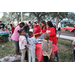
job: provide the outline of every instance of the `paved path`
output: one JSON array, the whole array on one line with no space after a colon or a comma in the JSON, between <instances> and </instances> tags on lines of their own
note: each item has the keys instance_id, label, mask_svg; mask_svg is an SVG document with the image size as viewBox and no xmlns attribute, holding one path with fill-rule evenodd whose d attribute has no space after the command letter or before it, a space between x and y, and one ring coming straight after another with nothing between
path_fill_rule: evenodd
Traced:
<instances>
[{"instance_id":1,"label":"paved path","mask_svg":"<svg viewBox=\"0 0 75 75\"><path fill-rule=\"evenodd\" d=\"M72 36L60 35L60 38L58 34L57 33L57 38L59 38L67 40L75 40L75 37Z\"/></svg>"},{"instance_id":2,"label":"paved path","mask_svg":"<svg viewBox=\"0 0 75 75\"><path fill-rule=\"evenodd\" d=\"M61 31L61 35L71 36L75 37L74 35L75 33L73 32L66 32L68 31L64 32L66 31ZM59 31L57 31L57 34L59 34Z\"/></svg>"},{"instance_id":3,"label":"paved path","mask_svg":"<svg viewBox=\"0 0 75 75\"><path fill-rule=\"evenodd\" d=\"M70 32L66 32L62 31L60 37L59 36L59 32L57 30L57 38L59 38L67 40L74 40L75 38L74 33ZM33 31L33 29L30 29L30 31Z\"/></svg>"}]
</instances>

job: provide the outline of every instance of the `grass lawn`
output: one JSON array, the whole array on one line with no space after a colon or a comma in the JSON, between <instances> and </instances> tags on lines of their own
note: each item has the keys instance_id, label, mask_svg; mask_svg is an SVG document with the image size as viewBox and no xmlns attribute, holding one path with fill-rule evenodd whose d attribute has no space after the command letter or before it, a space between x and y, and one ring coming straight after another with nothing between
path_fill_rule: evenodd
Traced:
<instances>
[{"instance_id":1,"label":"grass lawn","mask_svg":"<svg viewBox=\"0 0 75 75\"><path fill-rule=\"evenodd\" d=\"M14 43L12 42L0 42L0 58L4 58L2 57L6 56L10 54L14 54L13 55L15 54L14 47ZM4 45L4 47L1 46Z\"/></svg>"},{"instance_id":2,"label":"grass lawn","mask_svg":"<svg viewBox=\"0 0 75 75\"><path fill-rule=\"evenodd\" d=\"M74 60L73 54L72 51L73 47L71 42L66 40L58 39L58 41L57 45L59 49L58 54L59 58L59 62L73 62ZM11 42L0 42L0 58L4 58L3 57L8 55L11 54L15 55L14 46L14 44L11 40ZM53 59L52 61L54 61L54 58ZM4 45L4 47L1 46ZM54 57L54 53L53 56ZM50 60L49 59L49 61L50 61Z\"/></svg>"}]
</instances>

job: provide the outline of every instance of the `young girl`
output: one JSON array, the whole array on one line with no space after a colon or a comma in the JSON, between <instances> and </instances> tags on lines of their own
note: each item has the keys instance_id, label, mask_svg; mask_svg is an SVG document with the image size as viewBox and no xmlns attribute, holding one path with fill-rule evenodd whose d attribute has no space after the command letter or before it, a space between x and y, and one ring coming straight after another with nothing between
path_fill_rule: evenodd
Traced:
<instances>
[{"instance_id":1,"label":"young girl","mask_svg":"<svg viewBox=\"0 0 75 75\"><path fill-rule=\"evenodd\" d=\"M19 40L19 46L22 54L21 58L21 62L24 62L25 53L27 49L27 42L25 37L25 33L23 29L19 30L18 31L20 35Z\"/></svg>"},{"instance_id":2,"label":"young girl","mask_svg":"<svg viewBox=\"0 0 75 75\"><path fill-rule=\"evenodd\" d=\"M29 46L29 51L28 49L29 53L28 51L29 57L29 62L31 62L31 58L32 58L32 62L35 62L35 52L36 46L35 45L37 42L36 38L33 37L33 32L29 32L29 36L28 40Z\"/></svg>"},{"instance_id":3,"label":"young girl","mask_svg":"<svg viewBox=\"0 0 75 75\"><path fill-rule=\"evenodd\" d=\"M50 60L50 57L52 49L52 41L49 40L49 34L48 33L44 33L42 45L43 56L44 62L47 62L49 57Z\"/></svg>"}]
</instances>

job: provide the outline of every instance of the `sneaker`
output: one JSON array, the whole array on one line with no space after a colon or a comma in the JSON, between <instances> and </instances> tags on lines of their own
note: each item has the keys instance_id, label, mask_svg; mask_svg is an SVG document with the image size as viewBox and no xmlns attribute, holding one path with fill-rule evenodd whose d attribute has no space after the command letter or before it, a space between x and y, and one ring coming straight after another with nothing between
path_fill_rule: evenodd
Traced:
<instances>
[{"instance_id":1,"label":"sneaker","mask_svg":"<svg viewBox=\"0 0 75 75\"><path fill-rule=\"evenodd\" d=\"M57 57L55 57L55 61L57 61Z\"/></svg>"},{"instance_id":2,"label":"sneaker","mask_svg":"<svg viewBox=\"0 0 75 75\"><path fill-rule=\"evenodd\" d=\"M21 55L16 55L19 56Z\"/></svg>"},{"instance_id":3,"label":"sneaker","mask_svg":"<svg viewBox=\"0 0 75 75\"><path fill-rule=\"evenodd\" d=\"M27 62L27 60L24 60L24 62Z\"/></svg>"},{"instance_id":4,"label":"sneaker","mask_svg":"<svg viewBox=\"0 0 75 75\"><path fill-rule=\"evenodd\" d=\"M18 54L19 55L21 55L20 51Z\"/></svg>"}]
</instances>

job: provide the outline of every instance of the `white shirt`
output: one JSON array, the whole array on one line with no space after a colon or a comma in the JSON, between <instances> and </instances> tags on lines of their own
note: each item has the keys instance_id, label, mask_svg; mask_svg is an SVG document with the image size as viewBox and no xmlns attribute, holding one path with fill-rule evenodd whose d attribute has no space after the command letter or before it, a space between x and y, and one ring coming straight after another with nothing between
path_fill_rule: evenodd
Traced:
<instances>
[{"instance_id":1,"label":"white shirt","mask_svg":"<svg viewBox=\"0 0 75 75\"><path fill-rule=\"evenodd\" d=\"M25 36L21 35L20 34L19 41L19 46L21 50L24 49L25 49L25 45L27 45L27 42Z\"/></svg>"},{"instance_id":2,"label":"white shirt","mask_svg":"<svg viewBox=\"0 0 75 75\"><path fill-rule=\"evenodd\" d=\"M38 41L37 42L36 38L32 37L30 38L28 38L29 48L34 48L35 50L36 46L35 45Z\"/></svg>"},{"instance_id":3,"label":"white shirt","mask_svg":"<svg viewBox=\"0 0 75 75\"><path fill-rule=\"evenodd\" d=\"M10 28L10 25L7 25L8 28Z\"/></svg>"},{"instance_id":4,"label":"white shirt","mask_svg":"<svg viewBox=\"0 0 75 75\"><path fill-rule=\"evenodd\" d=\"M61 23L59 23L58 26L59 29L61 27Z\"/></svg>"}]
</instances>

